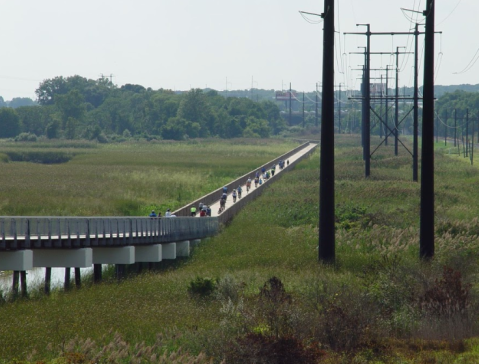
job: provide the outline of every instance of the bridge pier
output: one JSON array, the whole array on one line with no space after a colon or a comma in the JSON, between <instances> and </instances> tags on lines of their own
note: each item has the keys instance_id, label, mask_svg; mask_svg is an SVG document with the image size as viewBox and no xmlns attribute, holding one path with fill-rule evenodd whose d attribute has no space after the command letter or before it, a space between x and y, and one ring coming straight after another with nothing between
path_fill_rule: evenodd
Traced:
<instances>
[{"instance_id":1,"label":"bridge pier","mask_svg":"<svg viewBox=\"0 0 479 364\"><path fill-rule=\"evenodd\" d=\"M47 296L48 295L50 294L51 286L51 267L46 267L45 270L45 279L44 292Z\"/></svg>"},{"instance_id":2,"label":"bridge pier","mask_svg":"<svg viewBox=\"0 0 479 364\"><path fill-rule=\"evenodd\" d=\"M19 271L14 271L13 274L12 291L13 299L15 299L18 297L19 285Z\"/></svg>"},{"instance_id":3,"label":"bridge pier","mask_svg":"<svg viewBox=\"0 0 479 364\"><path fill-rule=\"evenodd\" d=\"M81 280L80 269L79 267L75 267L75 284L76 288L80 288L81 286Z\"/></svg>"},{"instance_id":4,"label":"bridge pier","mask_svg":"<svg viewBox=\"0 0 479 364\"><path fill-rule=\"evenodd\" d=\"M116 277L118 281L119 281L126 278L126 265L124 264L117 264L115 265Z\"/></svg>"},{"instance_id":5,"label":"bridge pier","mask_svg":"<svg viewBox=\"0 0 479 364\"><path fill-rule=\"evenodd\" d=\"M71 271L70 267L66 267L68 268L65 268L64 288L64 291L68 291L70 288L70 281L71 277L70 275Z\"/></svg>"},{"instance_id":6,"label":"bridge pier","mask_svg":"<svg viewBox=\"0 0 479 364\"><path fill-rule=\"evenodd\" d=\"M190 241L188 240L184 241L183 241L176 243L176 256L179 257L189 257L190 253Z\"/></svg>"},{"instance_id":7,"label":"bridge pier","mask_svg":"<svg viewBox=\"0 0 479 364\"><path fill-rule=\"evenodd\" d=\"M24 271L20 271L20 278L21 292L21 296L23 297L27 297L27 272L23 270Z\"/></svg>"},{"instance_id":8,"label":"bridge pier","mask_svg":"<svg viewBox=\"0 0 479 364\"><path fill-rule=\"evenodd\" d=\"M94 264L93 267L93 272L94 274L93 279L94 283L99 283L102 279L102 265L100 264Z\"/></svg>"}]
</instances>

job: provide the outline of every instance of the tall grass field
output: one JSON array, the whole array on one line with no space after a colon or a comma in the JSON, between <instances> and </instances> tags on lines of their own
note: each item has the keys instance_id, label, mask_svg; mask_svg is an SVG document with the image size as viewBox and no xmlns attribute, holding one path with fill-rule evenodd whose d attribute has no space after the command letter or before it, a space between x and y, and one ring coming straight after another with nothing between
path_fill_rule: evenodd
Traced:
<instances>
[{"instance_id":1,"label":"tall grass field","mask_svg":"<svg viewBox=\"0 0 479 364\"><path fill-rule=\"evenodd\" d=\"M420 184L412 181L412 159L404 149L395 157L392 146L384 146L372 157L370 178L365 179L359 136L339 136L336 141L335 161L336 195L336 265L318 263L319 151L284 175L238 215L215 237L202 241L190 257L120 281L107 280L98 285L88 284L68 292L57 290L47 297L33 291L28 298L0 305L0 356L4 363L424 363L479 363L478 235L479 171L465 158L447 153L447 148L437 146L435 157L436 256L430 262L419 261L419 218ZM65 165L33 165L22 161L17 168L31 171L31 186L44 183L60 188L55 180L61 173L41 173L43 167L73 172L83 189L96 182L89 180L100 174L98 192L81 192L74 200L88 214L95 214L95 210L86 210L89 201L99 200L98 214L111 214L101 206L106 203L113 214L125 213L108 200L118 195L144 207L174 205L185 194L192 199L243 173L294 147L295 143L242 141L235 144L216 142L202 144L128 145L75 149L76 155ZM59 196L45 214L72 214L70 205ZM72 194L73 177L61 193L64 198ZM31 208L36 215L43 211L34 203ZM9 162L4 165L12 169L18 162ZM1 176L2 193L7 180ZM170 175L177 177L164 186ZM164 163L153 162L157 155ZM76 166L84 173L74 172Z\"/></svg>"}]
</instances>

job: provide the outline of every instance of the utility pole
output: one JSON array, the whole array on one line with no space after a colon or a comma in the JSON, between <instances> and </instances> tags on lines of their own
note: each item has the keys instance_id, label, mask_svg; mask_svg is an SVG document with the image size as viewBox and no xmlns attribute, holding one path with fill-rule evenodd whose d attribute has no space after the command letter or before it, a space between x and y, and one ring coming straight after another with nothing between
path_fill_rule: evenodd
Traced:
<instances>
[{"instance_id":1,"label":"utility pole","mask_svg":"<svg viewBox=\"0 0 479 364\"><path fill-rule=\"evenodd\" d=\"M457 111L458 110L454 109L454 147L456 147L457 135Z\"/></svg>"},{"instance_id":2,"label":"utility pole","mask_svg":"<svg viewBox=\"0 0 479 364\"><path fill-rule=\"evenodd\" d=\"M303 90L303 95L302 112L302 120L303 124L302 126L304 130L305 124L305 95Z\"/></svg>"},{"instance_id":3,"label":"utility pole","mask_svg":"<svg viewBox=\"0 0 479 364\"><path fill-rule=\"evenodd\" d=\"M318 123L318 84L316 83L315 101L315 125L317 128L319 124Z\"/></svg>"},{"instance_id":4,"label":"utility pole","mask_svg":"<svg viewBox=\"0 0 479 364\"><path fill-rule=\"evenodd\" d=\"M395 152L395 156L398 156L398 138L399 116L399 64L399 48L407 48L405 47L399 47L399 45L396 49L396 68L395 89L395 126L394 131L395 144L394 148Z\"/></svg>"},{"instance_id":5,"label":"utility pole","mask_svg":"<svg viewBox=\"0 0 479 364\"><path fill-rule=\"evenodd\" d=\"M418 93L418 38L419 32L418 28L418 24L416 24L414 33L415 37L415 49L414 54L415 56L414 76L414 87L413 98L414 102L413 111L413 181L418 181L418 98L419 100Z\"/></svg>"},{"instance_id":6,"label":"utility pole","mask_svg":"<svg viewBox=\"0 0 479 364\"><path fill-rule=\"evenodd\" d=\"M408 32L376 32L372 33L369 29L369 24L356 24L359 25L364 25L368 26L368 29L366 33L343 33L346 34L359 34L366 35L368 40L365 52L366 57L365 64L364 84L364 95L363 99L366 103L364 113L364 118L366 118L366 123L368 123L368 129L364 128L363 133L363 158L365 161L365 174L367 178L369 176L370 168L370 117L365 117L370 115L370 90L365 90L365 86L370 86L370 78L369 76L371 68L367 66L370 64L370 55L378 52L370 52L370 35L386 35L390 36L395 35L415 35L415 81L415 94L414 99L415 109L414 140L413 165L413 180L417 182L417 149L417 136L418 130L417 126L418 98L418 83L417 78L418 64L417 60L418 54L418 35L423 33L419 33L417 23L416 26L416 30L414 33ZM368 153L365 152L367 148Z\"/></svg>"},{"instance_id":7,"label":"utility pole","mask_svg":"<svg viewBox=\"0 0 479 364\"><path fill-rule=\"evenodd\" d=\"M291 87L291 83L290 81L289 94L289 124L291 127L292 123L292 96L291 91L292 93Z\"/></svg>"},{"instance_id":8,"label":"utility pole","mask_svg":"<svg viewBox=\"0 0 479 364\"><path fill-rule=\"evenodd\" d=\"M341 134L341 82L339 85L338 102L338 133Z\"/></svg>"},{"instance_id":9,"label":"utility pole","mask_svg":"<svg viewBox=\"0 0 479 364\"><path fill-rule=\"evenodd\" d=\"M334 12L334 0L324 0L324 13L321 15L324 21L323 36L323 65L322 76L323 80L322 93L321 122L320 171L320 203L319 226L319 260L324 262L335 263L335 201L334 197L335 193L334 184L335 179L334 174L334 42L335 32L334 21L335 17Z\"/></svg>"},{"instance_id":10,"label":"utility pole","mask_svg":"<svg viewBox=\"0 0 479 364\"><path fill-rule=\"evenodd\" d=\"M435 7L435 0L428 0L424 14L425 18L424 78L423 89L423 116L422 139L421 181L421 192L420 233L420 258L426 260L431 259L434 255L435 243L434 238L434 143L433 139L434 135L434 67Z\"/></svg>"},{"instance_id":11,"label":"utility pole","mask_svg":"<svg viewBox=\"0 0 479 364\"><path fill-rule=\"evenodd\" d=\"M446 108L445 113L445 124L444 131L445 129L444 136L444 140L446 146L447 144L447 136L448 120L448 113Z\"/></svg>"}]
</instances>

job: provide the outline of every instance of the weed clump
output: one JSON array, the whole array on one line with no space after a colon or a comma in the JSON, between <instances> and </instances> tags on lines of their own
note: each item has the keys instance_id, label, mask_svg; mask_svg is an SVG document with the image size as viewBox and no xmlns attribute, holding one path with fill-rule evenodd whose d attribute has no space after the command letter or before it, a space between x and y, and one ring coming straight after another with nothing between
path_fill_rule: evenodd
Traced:
<instances>
[{"instance_id":1,"label":"weed clump","mask_svg":"<svg viewBox=\"0 0 479 364\"><path fill-rule=\"evenodd\" d=\"M212 295L216 288L216 284L214 280L210 278L206 277L205 278L197 276L194 280L191 281L188 287L188 293L192 296L200 297L202 298L207 297Z\"/></svg>"}]
</instances>

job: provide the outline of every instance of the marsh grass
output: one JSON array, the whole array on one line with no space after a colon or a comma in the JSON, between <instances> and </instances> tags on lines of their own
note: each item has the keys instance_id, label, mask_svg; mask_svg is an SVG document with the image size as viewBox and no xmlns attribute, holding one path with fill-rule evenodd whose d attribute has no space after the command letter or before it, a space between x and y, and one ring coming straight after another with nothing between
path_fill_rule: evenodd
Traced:
<instances>
[{"instance_id":1,"label":"marsh grass","mask_svg":"<svg viewBox=\"0 0 479 364\"><path fill-rule=\"evenodd\" d=\"M426 265L419 261L419 185L410 181L409 159L391 160L391 151L386 148L372 165L371 178L364 181L361 159L356 156L359 138L346 136L337 140L336 190L337 216L336 250L337 264L333 266L318 264L318 152L287 173L237 216L218 236L202 241L189 258L164 267L159 271L147 272L118 283L112 281L67 292L57 291L51 296L5 304L0 309L1 356L7 363L14 358L49 361L73 352L86 356L85 341L92 340L98 348L111 347L114 352L127 353L127 357L115 362L133 361L136 345L157 356L179 351L218 362L227 357L231 362L256 361L278 362L267 348L283 342L290 351L306 362L312 358L328 363L424 363L457 362L474 363L478 357L477 326L478 305L477 266L479 246L476 202L479 194L470 184L476 174L475 169L457 161L455 156L436 154L436 257ZM216 282L214 292L206 298L192 297L188 290L192 281L210 279ZM263 291L273 277L277 277L283 290L276 300L265 301ZM85 154L71 161L79 166L102 159L94 153L91 161ZM128 178L140 183L144 170L137 175L130 174ZM119 164L126 163L128 153L123 150L126 158L110 157ZM117 170L113 175L122 180L121 171ZM161 334L161 350L155 346ZM455 199L446 196L454 190ZM117 146L108 146L112 153ZM154 362L145 356L144 362Z\"/></svg>"},{"instance_id":2,"label":"marsh grass","mask_svg":"<svg viewBox=\"0 0 479 364\"><path fill-rule=\"evenodd\" d=\"M0 144L0 153L14 155L50 155L60 157L66 155L72 157L67 163L49 165L27 162L14 162L2 163L2 172L0 176L0 215L11 216L29 215L34 216L136 216L147 215L152 208L163 212L168 208L175 209L215 189L296 146L292 143L272 140L253 143L243 140L228 142L210 140L193 143L152 142L99 145L87 143L4 143Z\"/></svg>"}]
</instances>

